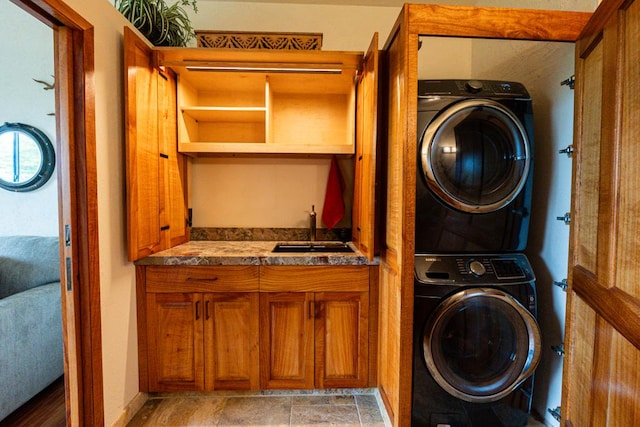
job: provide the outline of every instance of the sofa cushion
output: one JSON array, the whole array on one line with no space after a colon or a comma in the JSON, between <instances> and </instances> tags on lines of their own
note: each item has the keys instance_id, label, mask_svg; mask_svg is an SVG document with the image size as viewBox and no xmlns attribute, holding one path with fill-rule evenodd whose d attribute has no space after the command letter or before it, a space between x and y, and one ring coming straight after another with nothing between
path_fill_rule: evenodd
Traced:
<instances>
[{"instance_id":1,"label":"sofa cushion","mask_svg":"<svg viewBox=\"0 0 640 427\"><path fill-rule=\"evenodd\" d=\"M37 286L60 281L59 260L59 249L57 236L0 236L0 299L5 297Z\"/></svg>"}]
</instances>

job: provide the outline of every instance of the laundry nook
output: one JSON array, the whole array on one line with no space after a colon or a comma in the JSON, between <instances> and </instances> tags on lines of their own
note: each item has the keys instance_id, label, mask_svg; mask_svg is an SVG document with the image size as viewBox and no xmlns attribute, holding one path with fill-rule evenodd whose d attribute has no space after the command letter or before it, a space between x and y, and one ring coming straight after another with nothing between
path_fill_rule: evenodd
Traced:
<instances>
[{"instance_id":1,"label":"laundry nook","mask_svg":"<svg viewBox=\"0 0 640 427\"><path fill-rule=\"evenodd\" d=\"M640 269L638 265L638 91L640 10L633 0L503 1L289 0L10 0L0 6L7 34L0 40L6 81L0 105L0 242L33 241L27 255L17 242L2 245L0 283L27 283L24 293L50 291L52 296L22 310L3 312L0 374L8 379L11 407L3 407L0 424L134 427L177 426L534 427L640 425ZM0 308L14 303L19 294L0 286ZM30 374L38 377L37 386L23 392ZM46 277L36 271L28 265L46 265ZM23 355L19 348L51 349Z\"/></svg>"}]
</instances>

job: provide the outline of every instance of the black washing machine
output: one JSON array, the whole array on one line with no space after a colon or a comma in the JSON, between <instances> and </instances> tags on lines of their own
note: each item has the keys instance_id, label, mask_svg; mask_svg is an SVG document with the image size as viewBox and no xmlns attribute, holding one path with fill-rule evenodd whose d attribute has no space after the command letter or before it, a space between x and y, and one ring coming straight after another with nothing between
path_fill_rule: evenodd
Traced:
<instances>
[{"instance_id":1,"label":"black washing machine","mask_svg":"<svg viewBox=\"0 0 640 427\"><path fill-rule=\"evenodd\" d=\"M416 253L497 252L522 252L526 248L531 202L533 163L533 126L532 101L524 85L515 82L466 80L419 80L418 85L418 138L416 194Z\"/></svg>"},{"instance_id":2,"label":"black washing machine","mask_svg":"<svg viewBox=\"0 0 640 427\"><path fill-rule=\"evenodd\" d=\"M535 278L528 261L523 254L501 254L415 255L415 289L412 418L412 427L506 427L525 426L530 413L533 389L533 374L541 356L541 336L536 320L536 303Z\"/></svg>"}]
</instances>

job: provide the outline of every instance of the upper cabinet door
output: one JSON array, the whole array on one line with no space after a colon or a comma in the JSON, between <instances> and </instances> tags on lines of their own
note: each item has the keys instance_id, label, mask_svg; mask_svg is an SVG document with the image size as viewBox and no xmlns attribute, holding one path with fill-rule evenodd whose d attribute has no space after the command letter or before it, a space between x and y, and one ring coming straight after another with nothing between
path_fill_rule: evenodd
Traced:
<instances>
[{"instance_id":1,"label":"upper cabinet door","mask_svg":"<svg viewBox=\"0 0 640 427\"><path fill-rule=\"evenodd\" d=\"M171 70L160 71L154 64L154 50L130 30L125 27L125 110L126 132L126 170L128 249L129 260L134 261L189 240L189 229L187 221L187 159L177 151L176 98L176 77Z\"/></svg>"},{"instance_id":2,"label":"upper cabinet door","mask_svg":"<svg viewBox=\"0 0 640 427\"><path fill-rule=\"evenodd\" d=\"M640 3L633 0L604 0L586 26L576 47L576 78L574 180L569 271L569 279L562 411L565 424L569 426L640 425L640 302L640 242L639 238L640 176L637 165L640 160L640 122L637 118L640 114L640 53L638 46L640 35Z\"/></svg>"},{"instance_id":3,"label":"upper cabinet door","mask_svg":"<svg viewBox=\"0 0 640 427\"><path fill-rule=\"evenodd\" d=\"M161 246L160 233L160 182L158 132L158 98L157 73L152 64L152 49L132 31L125 27L124 38L125 104L126 138L126 171L128 250L129 260L136 260L160 250Z\"/></svg>"},{"instance_id":4,"label":"upper cabinet door","mask_svg":"<svg viewBox=\"0 0 640 427\"><path fill-rule=\"evenodd\" d=\"M160 152L159 160L161 165L161 210L160 214L161 228L161 237L163 241L163 248L169 248L188 241L190 229L188 224L187 197L188 180L187 173L187 157L177 151L177 116L176 77L174 72L168 69L160 72L158 80L158 140Z\"/></svg>"},{"instance_id":5,"label":"upper cabinet door","mask_svg":"<svg viewBox=\"0 0 640 427\"><path fill-rule=\"evenodd\" d=\"M380 169L379 165L378 128L379 64L378 33L375 33L364 60L357 87L356 132L356 150L355 163L352 239L357 248L372 261L377 251L377 233L379 220L380 194Z\"/></svg>"}]
</instances>

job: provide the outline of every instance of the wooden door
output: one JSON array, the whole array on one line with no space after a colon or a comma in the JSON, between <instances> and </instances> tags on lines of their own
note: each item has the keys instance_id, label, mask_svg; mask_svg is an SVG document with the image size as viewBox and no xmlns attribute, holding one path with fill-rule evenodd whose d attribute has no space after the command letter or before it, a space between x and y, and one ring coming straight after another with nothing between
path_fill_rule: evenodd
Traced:
<instances>
[{"instance_id":1,"label":"wooden door","mask_svg":"<svg viewBox=\"0 0 640 427\"><path fill-rule=\"evenodd\" d=\"M639 236L640 184L639 162L640 108L640 57L638 46L640 35L640 1L604 0L587 26L576 46L576 104L574 172L570 265L565 345L566 349L562 407L564 426L625 426L640 425L640 242Z\"/></svg>"},{"instance_id":2,"label":"wooden door","mask_svg":"<svg viewBox=\"0 0 640 427\"><path fill-rule=\"evenodd\" d=\"M316 375L315 384L316 388L347 388L366 387L368 383L368 310L369 306L368 292L320 292L315 294L315 344L316 348L315 367Z\"/></svg>"},{"instance_id":3,"label":"wooden door","mask_svg":"<svg viewBox=\"0 0 640 427\"><path fill-rule=\"evenodd\" d=\"M158 74L157 82L158 94L158 135L161 188L160 199L160 228L162 248L169 248L189 241L189 231L187 207L187 160L184 154L178 153L177 146L177 83L175 73L168 68Z\"/></svg>"},{"instance_id":4,"label":"wooden door","mask_svg":"<svg viewBox=\"0 0 640 427\"><path fill-rule=\"evenodd\" d=\"M357 87L356 136L356 145L353 210L352 217L352 239L356 247L372 261L378 250L378 231L380 200L379 176L381 171L378 141L378 96L379 66L378 33L375 33L364 60Z\"/></svg>"},{"instance_id":5,"label":"wooden door","mask_svg":"<svg viewBox=\"0 0 640 427\"><path fill-rule=\"evenodd\" d=\"M187 222L187 161L185 156L177 152L177 93L175 73L168 69L160 72L153 60L154 50L131 30L124 28L125 72L126 172L128 251L129 260L133 261L185 242L189 240L189 228Z\"/></svg>"},{"instance_id":6,"label":"wooden door","mask_svg":"<svg viewBox=\"0 0 640 427\"><path fill-rule=\"evenodd\" d=\"M158 132L158 98L157 73L152 64L152 49L130 29L125 28L124 35L125 64L125 110L126 132L126 174L128 252L129 260L136 260L160 250L161 246L160 235L160 197L159 188L160 182Z\"/></svg>"},{"instance_id":7,"label":"wooden door","mask_svg":"<svg viewBox=\"0 0 640 427\"><path fill-rule=\"evenodd\" d=\"M149 391L196 391L204 389L203 334L203 308L202 293L148 293L146 306L147 320L148 357Z\"/></svg>"},{"instance_id":8,"label":"wooden door","mask_svg":"<svg viewBox=\"0 0 640 427\"><path fill-rule=\"evenodd\" d=\"M204 297L205 339L204 343L205 357L205 386L206 390L227 389L259 389L258 326L259 310L259 300L258 293L224 293L206 293Z\"/></svg>"},{"instance_id":9,"label":"wooden door","mask_svg":"<svg viewBox=\"0 0 640 427\"><path fill-rule=\"evenodd\" d=\"M286 389L310 389L314 387L314 313L313 302L314 294L310 292L287 292L283 293L260 293L260 355L261 387L265 389L281 388Z\"/></svg>"}]
</instances>

